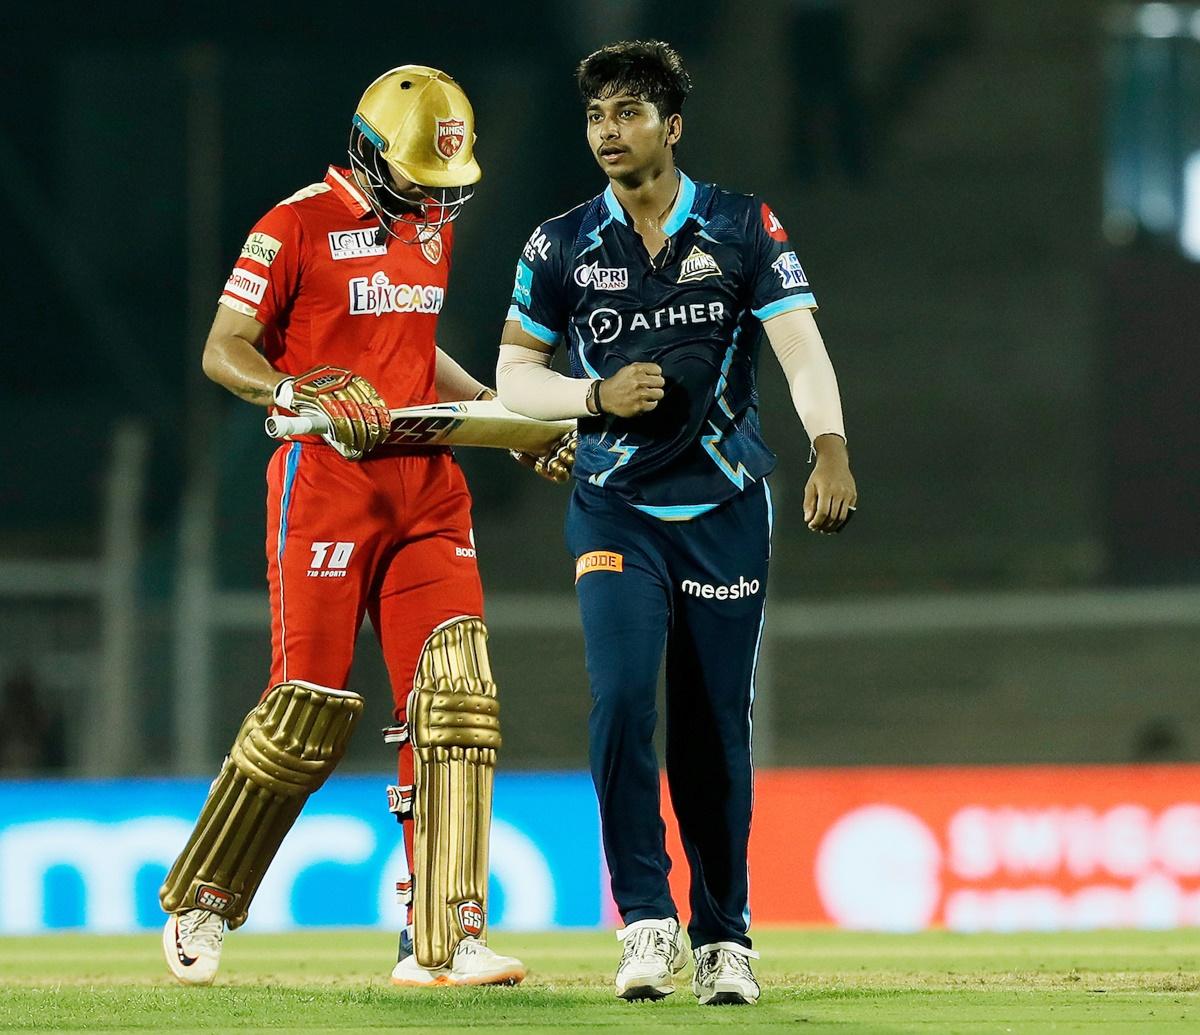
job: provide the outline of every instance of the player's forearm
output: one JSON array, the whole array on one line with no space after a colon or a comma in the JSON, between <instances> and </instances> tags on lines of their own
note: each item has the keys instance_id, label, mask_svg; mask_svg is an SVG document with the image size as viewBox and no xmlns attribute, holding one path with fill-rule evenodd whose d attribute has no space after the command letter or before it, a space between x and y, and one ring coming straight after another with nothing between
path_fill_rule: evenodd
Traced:
<instances>
[{"instance_id":1,"label":"player's forearm","mask_svg":"<svg viewBox=\"0 0 1200 1035\"><path fill-rule=\"evenodd\" d=\"M846 435L837 378L823 341L810 311L800 310L773 318L764 324L771 345L784 371L795 408L819 456L828 445L821 437L838 436L844 448Z\"/></svg>"},{"instance_id":2,"label":"player's forearm","mask_svg":"<svg viewBox=\"0 0 1200 1035\"><path fill-rule=\"evenodd\" d=\"M448 402L477 399L484 393L491 390L471 375L447 353L438 346L436 353L435 386L439 402Z\"/></svg>"},{"instance_id":3,"label":"player's forearm","mask_svg":"<svg viewBox=\"0 0 1200 1035\"><path fill-rule=\"evenodd\" d=\"M272 367L253 344L237 337L209 338L203 354L203 369L206 376L242 399L256 405L267 406L272 404L274 388L285 376Z\"/></svg>"},{"instance_id":4,"label":"player's forearm","mask_svg":"<svg viewBox=\"0 0 1200 1035\"><path fill-rule=\"evenodd\" d=\"M497 390L504 407L534 419L555 420L588 416L592 411L588 408L587 401L593 383L591 379L570 378L550 369L551 355L518 345L505 343L501 345L497 371Z\"/></svg>"}]
</instances>

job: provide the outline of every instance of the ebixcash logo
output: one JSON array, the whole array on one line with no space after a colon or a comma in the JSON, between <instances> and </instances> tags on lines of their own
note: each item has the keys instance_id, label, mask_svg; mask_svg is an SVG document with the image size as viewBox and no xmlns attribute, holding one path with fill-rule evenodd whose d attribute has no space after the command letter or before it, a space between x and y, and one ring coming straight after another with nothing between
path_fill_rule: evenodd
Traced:
<instances>
[{"instance_id":1,"label":"ebixcash logo","mask_svg":"<svg viewBox=\"0 0 1200 1035\"><path fill-rule=\"evenodd\" d=\"M355 277L348 282L349 300L349 314L354 315L371 315L380 316L387 313L406 313L411 312L436 314L441 311L445 296L445 288L438 286L402 284L392 284L384 271L378 271L370 277Z\"/></svg>"}]
</instances>

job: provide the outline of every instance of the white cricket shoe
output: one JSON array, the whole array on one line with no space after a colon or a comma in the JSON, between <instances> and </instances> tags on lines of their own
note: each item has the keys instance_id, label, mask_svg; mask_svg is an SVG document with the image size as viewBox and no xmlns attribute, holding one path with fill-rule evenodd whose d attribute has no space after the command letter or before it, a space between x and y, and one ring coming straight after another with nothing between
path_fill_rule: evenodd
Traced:
<instances>
[{"instance_id":1,"label":"white cricket shoe","mask_svg":"<svg viewBox=\"0 0 1200 1035\"><path fill-rule=\"evenodd\" d=\"M695 951L696 963L692 989L701 1005L745 1005L757 1002L761 990L751 968L749 960L760 958L758 953L737 943L724 941L702 946Z\"/></svg>"},{"instance_id":2,"label":"white cricket shoe","mask_svg":"<svg viewBox=\"0 0 1200 1035\"><path fill-rule=\"evenodd\" d=\"M630 1001L646 999L653 1000L662 999L674 991L673 976L686 966L689 955L678 920L672 918L637 921L616 932L618 938L623 944L623 951L615 979L617 997Z\"/></svg>"},{"instance_id":3,"label":"white cricket shoe","mask_svg":"<svg viewBox=\"0 0 1200 1035\"><path fill-rule=\"evenodd\" d=\"M459 942L448 966L434 969L423 968L417 963L415 955L408 955L397 963L391 974L391 982L395 985L409 987L497 985L516 985L526 977L526 969L519 959L498 954L477 938L466 937Z\"/></svg>"},{"instance_id":4,"label":"white cricket shoe","mask_svg":"<svg viewBox=\"0 0 1200 1035\"><path fill-rule=\"evenodd\" d=\"M219 965L225 925L223 918L213 912L201 909L191 909L170 916L163 929L163 949L171 973L182 983L190 985L211 985L214 979Z\"/></svg>"}]
</instances>

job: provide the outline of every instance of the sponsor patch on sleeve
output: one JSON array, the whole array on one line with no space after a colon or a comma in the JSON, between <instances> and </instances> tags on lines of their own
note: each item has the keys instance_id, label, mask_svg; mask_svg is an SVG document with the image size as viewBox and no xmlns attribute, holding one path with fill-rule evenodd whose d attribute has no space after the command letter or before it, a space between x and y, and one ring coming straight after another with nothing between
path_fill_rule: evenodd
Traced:
<instances>
[{"instance_id":1,"label":"sponsor patch on sleeve","mask_svg":"<svg viewBox=\"0 0 1200 1035\"><path fill-rule=\"evenodd\" d=\"M269 268L277 256L282 246L282 242L262 232L254 232L249 237L241 249L240 257L260 264Z\"/></svg>"},{"instance_id":2,"label":"sponsor patch on sleeve","mask_svg":"<svg viewBox=\"0 0 1200 1035\"><path fill-rule=\"evenodd\" d=\"M787 242L787 234L779 219L768 205L764 202L761 207L761 215L764 228L768 235L777 242Z\"/></svg>"},{"instance_id":3,"label":"sponsor patch on sleeve","mask_svg":"<svg viewBox=\"0 0 1200 1035\"><path fill-rule=\"evenodd\" d=\"M236 267L232 272L224 288L224 292L258 305L263 299L268 282L266 278Z\"/></svg>"},{"instance_id":4,"label":"sponsor patch on sleeve","mask_svg":"<svg viewBox=\"0 0 1200 1035\"><path fill-rule=\"evenodd\" d=\"M615 552L607 551L592 551L583 554L576 560L576 582L586 574L595 571L605 571L619 573L623 572L623 555Z\"/></svg>"},{"instance_id":5,"label":"sponsor patch on sleeve","mask_svg":"<svg viewBox=\"0 0 1200 1035\"><path fill-rule=\"evenodd\" d=\"M772 268L778 273L782 287L789 290L808 287L809 285L807 277L794 251L785 252L772 264Z\"/></svg>"}]
</instances>

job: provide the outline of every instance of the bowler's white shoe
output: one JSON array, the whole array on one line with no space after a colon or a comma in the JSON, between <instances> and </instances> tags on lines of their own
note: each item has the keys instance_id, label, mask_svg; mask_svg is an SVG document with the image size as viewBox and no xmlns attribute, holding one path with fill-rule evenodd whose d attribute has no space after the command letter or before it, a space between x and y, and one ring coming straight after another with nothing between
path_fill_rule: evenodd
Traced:
<instances>
[{"instance_id":1,"label":"bowler's white shoe","mask_svg":"<svg viewBox=\"0 0 1200 1035\"><path fill-rule=\"evenodd\" d=\"M646 999L655 1000L663 998L674 991L673 976L686 966L689 954L677 919L670 918L637 921L617 931L617 938L623 942L623 954L617 970L615 982L617 997L630 1001Z\"/></svg>"},{"instance_id":2,"label":"bowler's white shoe","mask_svg":"<svg viewBox=\"0 0 1200 1035\"><path fill-rule=\"evenodd\" d=\"M750 966L750 960L760 958L758 953L734 942L718 942L702 946L695 951L696 963L692 989L701 1005L742 1005L755 1003L759 999L760 989Z\"/></svg>"},{"instance_id":3,"label":"bowler's white shoe","mask_svg":"<svg viewBox=\"0 0 1200 1035\"><path fill-rule=\"evenodd\" d=\"M391 974L392 984L409 987L497 985L516 985L526 977L526 969L519 959L498 954L477 938L467 937L460 941L448 966L434 969L423 968L417 963L415 955L408 955L397 963Z\"/></svg>"},{"instance_id":4,"label":"bowler's white shoe","mask_svg":"<svg viewBox=\"0 0 1200 1035\"><path fill-rule=\"evenodd\" d=\"M171 973L182 983L190 985L211 985L219 966L225 923L218 914L203 909L192 909L170 916L163 929L163 949Z\"/></svg>"}]
</instances>

